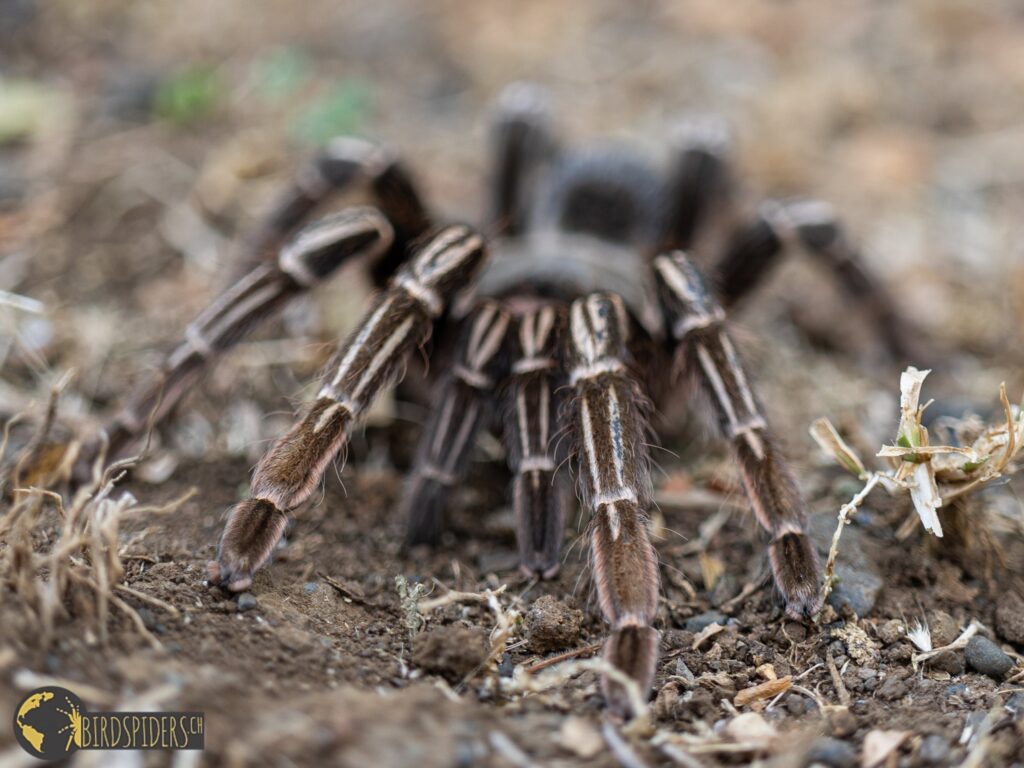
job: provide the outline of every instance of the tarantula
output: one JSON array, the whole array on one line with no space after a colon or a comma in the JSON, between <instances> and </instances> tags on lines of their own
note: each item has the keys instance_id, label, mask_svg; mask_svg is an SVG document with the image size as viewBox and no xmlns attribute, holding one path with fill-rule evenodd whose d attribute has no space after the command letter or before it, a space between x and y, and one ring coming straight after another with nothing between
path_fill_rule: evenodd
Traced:
<instances>
[{"instance_id":1,"label":"tarantula","mask_svg":"<svg viewBox=\"0 0 1024 768\"><path fill-rule=\"evenodd\" d=\"M543 90L517 83L501 95L494 120L489 242L468 225L436 226L403 164L385 149L358 139L337 139L300 173L253 242L251 269L189 327L184 341L168 358L162 376L143 387L109 426L110 451L122 455L152 421L162 419L194 383L208 362L291 298L323 282L345 262L362 259L384 287L360 323L328 363L317 398L257 464L248 498L231 508L209 578L232 591L245 590L284 532L289 513L308 499L374 399L403 376L409 356L433 337L434 385L434 403L403 498L410 542L432 541L441 529L445 500L464 475L476 434L494 424L507 452L522 569L543 578L557 572L571 490L562 460L571 458L577 494L589 515L590 558L601 611L611 626L604 657L649 690L658 656L659 633L653 627L659 596L659 565L647 531L651 504L650 411L680 393L676 373L688 380L733 450L755 517L767 533L770 564L788 616L801 620L820 609L818 561L805 530L806 508L725 326L725 310L748 293L788 246L800 247L830 267L866 311L894 354L901 357L906 345L890 298L867 274L826 205L806 202L765 203L754 221L731 227L732 195L724 131L705 119L687 124L664 172L624 149L565 150L555 138ZM300 229L307 217L327 199L362 185L376 205L348 208ZM712 251L713 292L683 251ZM611 707L629 709L622 687L606 679L602 686Z\"/></svg>"}]
</instances>

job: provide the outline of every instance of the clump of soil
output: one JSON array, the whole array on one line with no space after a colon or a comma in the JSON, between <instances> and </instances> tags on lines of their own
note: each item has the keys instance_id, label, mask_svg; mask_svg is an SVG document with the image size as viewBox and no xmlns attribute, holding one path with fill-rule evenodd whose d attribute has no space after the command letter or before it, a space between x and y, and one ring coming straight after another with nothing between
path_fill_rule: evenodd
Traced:
<instances>
[{"instance_id":1,"label":"clump of soil","mask_svg":"<svg viewBox=\"0 0 1024 768\"><path fill-rule=\"evenodd\" d=\"M453 683L462 682L475 673L481 670L488 657L490 650L486 633L479 628L459 625L448 625L429 629L417 635L413 643L412 661L415 666L429 673L438 674Z\"/></svg>"},{"instance_id":2,"label":"clump of soil","mask_svg":"<svg viewBox=\"0 0 1024 768\"><path fill-rule=\"evenodd\" d=\"M525 617L526 647L531 651L541 654L573 647L578 641L583 620L582 612L567 605L562 601L550 595L545 595L534 601Z\"/></svg>"}]
</instances>

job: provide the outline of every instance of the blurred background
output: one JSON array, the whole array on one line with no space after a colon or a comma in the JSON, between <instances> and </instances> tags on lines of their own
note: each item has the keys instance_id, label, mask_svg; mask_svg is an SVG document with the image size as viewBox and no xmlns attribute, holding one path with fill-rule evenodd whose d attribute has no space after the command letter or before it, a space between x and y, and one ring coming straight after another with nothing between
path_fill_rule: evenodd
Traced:
<instances>
[{"instance_id":1,"label":"blurred background","mask_svg":"<svg viewBox=\"0 0 1024 768\"><path fill-rule=\"evenodd\" d=\"M152 2L4 0L0 3L0 289L32 299L0 302L3 412L16 412L56 370L77 370L67 416L82 419L111 404L138 373L154 367L182 325L221 287L235 240L253 224L295 164L331 135L358 134L392 144L407 157L436 210L473 221L482 211L488 108L504 84L521 78L550 88L558 120L567 136L626 139L658 157L676 118L688 112L716 112L734 129L736 164L752 210L762 196L810 195L833 202L864 247L870 266L890 283L905 314L973 375L955 384L965 394L991 398L1000 379L1016 381L1024 298L1020 213L1024 190L1024 10L1011 0L813 3L808 1L568 2L437 2L253 2L246 0ZM832 384L807 393L818 412L868 398L863 386L845 386L866 372L841 356L813 356L795 368L784 350L812 338L841 348L856 322L823 275L796 258L739 319L742 326L772 329L754 344L769 392L790 392L819 364ZM324 291L329 299L291 313L289 332L321 341L352 320L349 280ZM239 371L231 364L209 386L238 390ZM287 377L273 388L293 395L298 381ZM286 357L307 354L301 345L275 351Z\"/></svg>"}]
</instances>

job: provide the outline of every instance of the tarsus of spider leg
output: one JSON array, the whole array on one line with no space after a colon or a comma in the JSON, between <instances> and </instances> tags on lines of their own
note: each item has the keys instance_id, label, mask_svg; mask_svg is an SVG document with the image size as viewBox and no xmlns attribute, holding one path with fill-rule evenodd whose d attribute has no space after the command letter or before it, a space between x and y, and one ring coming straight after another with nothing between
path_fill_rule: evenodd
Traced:
<instances>
[{"instance_id":1,"label":"tarsus of spider leg","mask_svg":"<svg viewBox=\"0 0 1024 768\"><path fill-rule=\"evenodd\" d=\"M899 311L891 294L868 270L863 257L852 244L830 205L816 200L766 201L758 218L736 234L720 262L715 265L714 275L721 301L727 309L751 292L776 265L786 250L802 250L831 270L840 286L859 306L871 322L891 357L902 364L909 360L920 362L926 351L915 337L912 325Z\"/></svg>"},{"instance_id":2,"label":"tarsus of spider leg","mask_svg":"<svg viewBox=\"0 0 1024 768\"><path fill-rule=\"evenodd\" d=\"M674 252L655 258L654 265L659 294L679 360L679 366L705 393L716 411L721 432L729 442L740 469L745 489L758 522L770 534L769 555L776 583L786 602L788 616L807 619L820 609L818 558L806 533L806 509L791 471L777 446L739 357L724 327L725 314L707 289L702 278L683 253Z\"/></svg>"},{"instance_id":3,"label":"tarsus of spider leg","mask_svg":"<svg viewBox=\"0 0 1024 768\"><path fill-rule=\"evenodd\" d=\"M558 351L564 319L564 307L547 304L523 314L518 320L514 337L514 351L503 399L503 439L513 480L513 506L515 511L521 568L528 573L551 579L559 569L567 506L565 473L559 473L553 437L558 414L557 397L559 362Z\"/></svg>"},{"instance_id":4,"label":"tarsus of spider leg","mask_svg":"<svg viewBox=\"0 0 1024 768\"><path fill-rule=\"evenodd\" d=\"M277 440L255 468L250 496L230 510L216 560L210 567L211 580L236 591L248 588L253 573L265 560L282 534L287 512L307 500L326 468L347 442L352 427L384 389L401 376L407 354L427 340L433 325L458 289L468 284L486 257L483 239L466 226L449 226L428 239L395 276L355 330L328 363L318 397L290 431Z\"/></svg>"},{"instance_id":5,"label":"tarsus of spider leg","mask_svg":"<svg viewBox=\"0 0 1024 768\"><path fill-rule=\"evenodd\" d=\"M407 540L411 544L434 542L440 533L444 506L452 489L463 478L477 434L490 415L493 390L502 373L504 345L511 318L496 301L484 301L470 314L458 343L454 364L437 388L436 405L421 436L415 465L405 487L401 504L408 522Z\"/></svg>"},{"instance_id":6,"label":"tarsus of spider leg","mask_svg":"<svg viewBox=\"0 0 1024 768\"><path fill-rule=\"evenodd\" d=\"M326 279L347 261L360 258L374 259L393 243L393 230L385 217L377 209L363 207L349 209L327 217L300 231L281 252L275 263L259 265L213 301L187 328L184 340L165 359L161 373L142 383L109 424L109 456L112 460L125 455L148 425L155 425L164 419L201 378L213 358L234 346L257 326L276 314L291 299Z\"/></svg>"},{"instance_id":7,"label":"tarsus of spider leg","mask_svg":"<svg viewBox=\"0 0 1024 768\"><path fill-rule=\"evenodd\" d=\"M240 267L245 272L262 262L273 259L280 248L300 225L329 199L339 196L355 188L366 189L395 229L395 249L404 250L406 244L424 233L430 225L427 211L406 168L390 150L374 143L354 137L338 137L328 142L313 159L301 166L289 185L283 190L262 223L247 243L247 254Z\"/></svg>"},{"instance_id":8,"label":"tarsus of spider leg","mask_svg":"<svg viewBox=\"0 0 1024 768\"><path fill-rule=\"evenodd\" d=\"M613 628L603 651L607 661L636 679L645 691L651 686L658 656L659 634L652 626L657 610L660 585L656 554L650 541L646 511L652 502L649 456L644 438L646 421L645 400L625 363L626 345L629 340L629 318L622 300L614 294L596 293L577 300L571 305L566 360L574 395L567 405L566 423L571 424L577 469L577 485L585 506L590 512L591 565L602 612ZM622 687L606 677L601 681L606 699L613 708L626 712L631 707Z\"/></svg>"}]
</instances>

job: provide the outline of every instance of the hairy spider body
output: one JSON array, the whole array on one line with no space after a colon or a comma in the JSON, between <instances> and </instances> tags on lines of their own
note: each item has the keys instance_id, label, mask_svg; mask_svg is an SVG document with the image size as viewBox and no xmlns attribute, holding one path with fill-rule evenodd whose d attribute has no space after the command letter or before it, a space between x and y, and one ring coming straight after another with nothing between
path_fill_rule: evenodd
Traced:
<instances>
[{"instance_id":1,"label":"hairy spider body","mask_svg":"<svg viewBox=\"0 0 1024 768\"><path fill-rule=\"evenodd\" d=\"M170 355L162 377L142 387L111 424L112 451L122 454L147 421L167 414L216 352L222 351L288 298L327 278L342 262L363 258L385 285L359 325L328 362L317 397L254 470L250 496L230 511L210 578L234 592L246 589L284 531L288 514L307 500L375 397L403 376L409 354L434 337L434 354L451 357L434 382L434 402L402 500L412 542L433 541L442 527L446 498L463 477L477 432L494 424L507 453L522 569L547 578L558 570L571 490L563 459L571 459L577 495L589 518L590 560L601 611L613 630L604 648L607 660L649 688L657 662L659 571L646 517L653 503L650 456L652 409L685 391L673 384L680 375L703 397L739 466L756 519L769 536L769 560L789 617L808 618L820 608L818 562L805 532L805 506L725 326L725 309L749 291L787 245L797 245L830 265L876 324L896 356L906 350L890 299L864 270L825 206L775 203L722 241L713 294L683 250L695 247L722 223L731 196L722 133L703 121L686 131L664 175L628 152L599 150L573 153L559 149L537 88L518 85L502 96L495 121L490 247L473 229L460 225L435 227L403 165L379 147L356 140L334 141L298 178L252 243L250 271L192 324L182 345ZM376 207L347 209L294 232L326 198L359 182L371 191ZM628 710L625 692L607 679L603 688L612 707Z\"/></svg>"}]
</instances>

